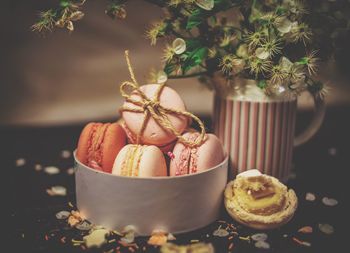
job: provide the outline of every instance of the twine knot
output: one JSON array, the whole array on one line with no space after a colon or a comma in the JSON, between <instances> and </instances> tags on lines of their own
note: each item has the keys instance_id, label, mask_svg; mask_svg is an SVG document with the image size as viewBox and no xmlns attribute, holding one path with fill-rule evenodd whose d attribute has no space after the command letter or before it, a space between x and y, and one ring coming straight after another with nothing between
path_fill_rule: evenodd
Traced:
<instances>
[{"instance_id":1,"label":"twine knot","mask_svg":"<svg viewBox=\"0 0 350 253\"><path fill-rule=\"evenodd\" d=\"M131 65L129 57L129 52L125 50L125 55L128 67L132 82L128 81L123 82L120 87L120 92L127 102L132 103L138 107L130 107L123 105L120 111L127 111L139 113L144 113L144 118L141 127L137 136L137 144L141 143L141 138L150 117L152 117L162 128L176 136L180 142L190 147L195 147L201 145L205 140L206 134L204 125L202 121L196 116L189 112L165 107L159 103L159 98L162 91L166 84L159 84L153 98L148 98L145 94L140 88L135 77L134 72ZM177 132L167 115L170 114L174 114L180 116L184 116L197 122L201 130L199 136L194 140L188 140L182 137L181 133ZM139 96L139 100L132 97L132 94L135 94Z\"/></svg>"}]
</instances>

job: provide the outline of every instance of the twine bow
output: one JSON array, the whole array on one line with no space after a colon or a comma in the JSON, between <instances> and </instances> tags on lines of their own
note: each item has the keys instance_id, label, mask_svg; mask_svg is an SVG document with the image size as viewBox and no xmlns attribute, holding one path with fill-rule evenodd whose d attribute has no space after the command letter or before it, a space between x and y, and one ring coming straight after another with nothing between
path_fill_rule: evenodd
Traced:
<instances>
[{"instance_id":1,"label":"twine bow","mask_svg":"<svg viewBox=\"0 0 350 253\"><path fill-rule=\"evenodd\" d=\"M125 50L125 55L130 75L132 82L128 81L123 82L120 87L120 94L124 97L126 101L138 106L137 108L133 108L125 106L122 106L121 111L127 111L139 113L144 113L144 118L140 130L137 136L137 144L139 144L147 123L150 117L151 117L164 129L170 132L176 136L180 142L190 147L195 147L200 145L204 142L206 133L204 125L202 121L196 116L189 112L177 110L172 108L168 108L160 104L159 99L161 93L163 88L166 87L164 83L159 85L152 99L148 98L142 90L140 89L134 74L134 72L130 62L128 50ZM180 132L176 131L168 117L167 114L173 114L177 115L184 116L197 122L201 130L199 136L193 141L188 140L183 137ZM136 94L140 96L141 99L139 100L132 98L131 94Z\"/></svg>"}]
</instances>

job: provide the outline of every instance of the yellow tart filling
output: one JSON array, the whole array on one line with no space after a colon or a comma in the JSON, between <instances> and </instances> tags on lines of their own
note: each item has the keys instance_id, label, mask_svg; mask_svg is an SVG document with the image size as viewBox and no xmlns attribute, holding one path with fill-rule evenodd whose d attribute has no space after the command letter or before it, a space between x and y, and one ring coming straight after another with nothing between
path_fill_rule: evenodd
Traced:
<instances>
[{"instance_id":1,"label":"yellow tart filling","mask_svg":"<svg viewBox=\"0 0 350 253\"><path fill-rule=\"evenodd\" d=\"M286 200L287 188L282 184L277 181L270 180L271 178L264 176L256 176L252 177L238 177L233 185L233 191L234 197L241 208L248 212L253 214L264 215L270 215L278 212L284 209L285 204Z\"/></svg>"}]
</instances>

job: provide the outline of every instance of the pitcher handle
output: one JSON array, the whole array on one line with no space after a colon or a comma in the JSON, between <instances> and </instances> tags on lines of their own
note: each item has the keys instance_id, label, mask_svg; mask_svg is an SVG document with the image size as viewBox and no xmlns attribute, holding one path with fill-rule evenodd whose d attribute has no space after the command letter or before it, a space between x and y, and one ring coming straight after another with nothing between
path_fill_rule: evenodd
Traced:
<instances>
[{"instance_id":1,"label":"pitcher handle","mask_svg":"<svg viewBox=\"0 0 350 253\"><path fill-rule=\"evenodd\" d=\"M321 97L311 93L313 97L315 110L314 113L313 117L307 128L297 136L295 137L294 141L294 145L295 147L303 144L307 142L310 138L314 136L321 126L324 119L325 113L325 101Z\"/></svg>"}]
</instances>

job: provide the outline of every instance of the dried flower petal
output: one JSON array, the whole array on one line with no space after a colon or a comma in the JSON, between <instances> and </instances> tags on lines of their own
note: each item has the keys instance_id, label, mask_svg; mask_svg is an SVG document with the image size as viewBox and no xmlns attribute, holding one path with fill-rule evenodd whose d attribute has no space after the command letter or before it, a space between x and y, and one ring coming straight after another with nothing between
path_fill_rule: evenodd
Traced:
<instances>
[{"instance_id":1,"label":"dried flower petal","mask_svg":"<svg viewBox=\"0 0 350 253\"><path fill-rule=\"evenodd\" d=\"M180 54L181 54L186 51L186 43L182 38L179 38L175 39L172 43L172 47L174 52L179 55Z\"/></svg>"},{"instance_id":2,"label":"dried flower petal","mask_svg":"<svg viewBox=\"0 0 350 253\"><path fill-rule=\"evenodd\" d=\"M168 79L168 78L167 74L163 71L159 71L157 74L157 82L158 84L162 84L166 82Z\"/></svg>"},{"instance_id":3,"label":"dried flower petal","mask_svg":"<svg viewBox=\"0 0 350 253\"><path fill-rule=\"evenodd\" d=\"M42 169L42 165L38 164L37 163L34 167L35 171L41 171Z\"/></svg>"},{"instance_id":4,"label":"dried flower petal","mask_svg":"<svg viewBox=\"0 0 350 253\"><path fill-rule=\"evenodd\" d=\"M260 241L262 240L258 241L254 244L256 248L263 249L268 249L270 248L270 244L264 241Z\"/></svg>"},{"instance_id":5,"label":"dried flower petal","mask_svg":"<svg viewBox=\"0 0 350 253\"><path fill-rule=\"evenodd\" d=\"M277 30L283 34L290 32L292 28L292 22L287 18L285 17L281 19L276 25Z\"/></svg>"},{"instance_id":6,"label":"dried flower petal","mask_svg":"<svg viewBox=\"0 0 350 253\"><path fill-rule=\"evenodd\" d=\"M84 240L85 244L88 248L95 247L99 248L100 247L107 242L106 236L109 234L109 231L105 229L100 229L92 231L89 235L88 235L84 237Z\"/></svg>"},{"instance_id":7,"label":"dried flower petal","mask_svg":"<svg viewBox=\"0 0 350 253\"><path fill-rule=\"evenodd\" d=\"M215 230L213 233L214 236L222 237L226 237L230 234L229 233L227 230L219 228L220 229Z\"/></svg>"},{"instance_id":8,"label":"dried flower petal","mask_svg":"<svg viewBox=\"0 0 350 253\"><path fill-rule=\"evenodd\" d=\"M91 230L93 226L91 223L85 220L81 222L75 226L78 230L87 231Z\"/></svg>"},{"instance_id":9,"label":"dried flower petal","mask_svg":"<svg viewBox=\"0 0 350 253\"><path fill-rule=\"evenodd\" d=\"M196 5L205 10L212 10L214 6L214 0L197 0L195 1Z\"/></svg>"},{"instance_id":10,"label":"dried flower petal","mask_svg":"<svg viewBox=\"0 0 350 253\"><path fill-rule=\"evenodd\" d=\"M153 233L152 235L147 242L147 243L151 245L160 246L166 243L168 239L167 235L165 233L161 232L155 232L157 233Z\"/></svg>"},{"instance_id":11,"label":"dried flower petal","mask_svg":"<svg viewBox=\"0 0 350 253\"><path fill-rule=\"evenodd\" d=\"M320 231L328 235L335 233L333 232L335 231L333 226L329 224L318 224L318 227Z\"/></svg>"},{"instance_id":12,"label":"dried flower petal","mask_svg":"<svg viewBox=\"0 0 350 253\"><path fill-rule=\"evenodd\" d=\"M84 13L80 11L75 11L77 12L73 12L70 16L70 20L73 21L77 21L83 18L84 17Z\"/></svg>"},{"instance_id":13,"label":"dried flower petal","mask_svg":"<svg viewBox=\"0 0 350 253\"><path fill-rule=\"evenodd\" d=\"M66 25L67 29L71 32L74 31L74 26L72 21L67 21L67 27Z\"/></svg>"},{"instance_id":14,"label":"dried flower petal","mask_svg":"<svg viewBox=\"0 0 350 253\"><path fill-rule=\"evenodd\" d=\"M47 193L51 196L66 196L67 192L67 189L65 187L61 186L55 186L51 187L52 188L46 190Z\"/></svg>"},{"instance_id":15,"label":"dried flower petal","mask_svg":"<svg viewBox=\"0 0 350 253\"><path fill-rule=\"evenodd\" d=\"M301 228L297 231L300 233L309 234L307 233L312 233L313 232L313 228L310 226L305 226Z\"/></svg>"},{"instance_id":16,"label":"dried flower petal","mask_svg":"<svg viewBox=\"0 0 350 253\"><path fill-rule=\"evenodd\" d=\"M330 206L334 206L338 204L338 201L337 200L332 198L331 198L326 197L322 198L322 201L324 205Z\"/></svg>"},{"instance_id":17,"label":"dried flower petal","mask_svg":"<svg viewBox=\"0 0 350 253\"><path fill-rule=\"evenodd\" d=\"M270 53L263 48L257 48L255 52L255 55L260 59L267 59L270 55Z\"/></svg>"},{"instance_id":18,"label":"dried flower petal","mask_svg":"<svg viewBox=\"0 0 350 253\"><path fill-rule=\"evenodd\" d=\"M71 151L67 150L62 150L61 153L61 157L66 159L71 157Z\"/></svg>"},{"instance_id":19,"label":"dried flower petal","mask_svg":"<svg viewBox=\"0 0 350 253\"><path fill-rule=\"evenodd\" d=\"M57 213L56 214L56 218L60 220L63 219L67 219L71 214L70 212L66 211L61 211Z\"/></svg>"},{"instance_id":20,"label":"dried flower petal","mask_svg":"<svg viewBox=\"0 0 350 253\"><path fill-rule=\"evenodd\" d=\"M24 158L20 158L15 161L17 162L15 162L17 167L20 167L25 165L26 164L26 160Z\"/></svg>"},{"instance_id":21,"label":"dried flower petal","mask_svg":"<svg viewBox=\"0 0 350 253\"><path fill-rule=\"evenodd\" d=\"M60 173L60 169L54 166L49 166L44 168L44 172L50 175L54 175Z\"/></svg>"},{"instance_id":22,"label":"dried flower petal","mask_svg":"<svg viewBox=\"0 0 350 253\"><path fill-rule=\"evenodd\" d=\"M255 241L263 241L267 240L268 237L267 234L263 233L258 233L251 236L251 238Z\"/></svg>"},{"instance_id":23,"label":"dried flower petal","mask_svg":"<svg viewBox=\"0 0 350 253\"><path fill-rule=\"evenodd\" d=\"M80 221L79 219L71 215L72 216L69 216L68 220L68 224L72 227L76 226Z\"/></svg>"},{"instance_id":24,"label":"dried flower petal","mask_svg":"<svg viewBox=\"0 0 350 253\"><path fill-rule=\"evenodd\" d=\"M313 201L317 198L316 197L313 193L308 193L310 192L306 193L305 199L308 201Z\"/></svg>"}]
</instances>

